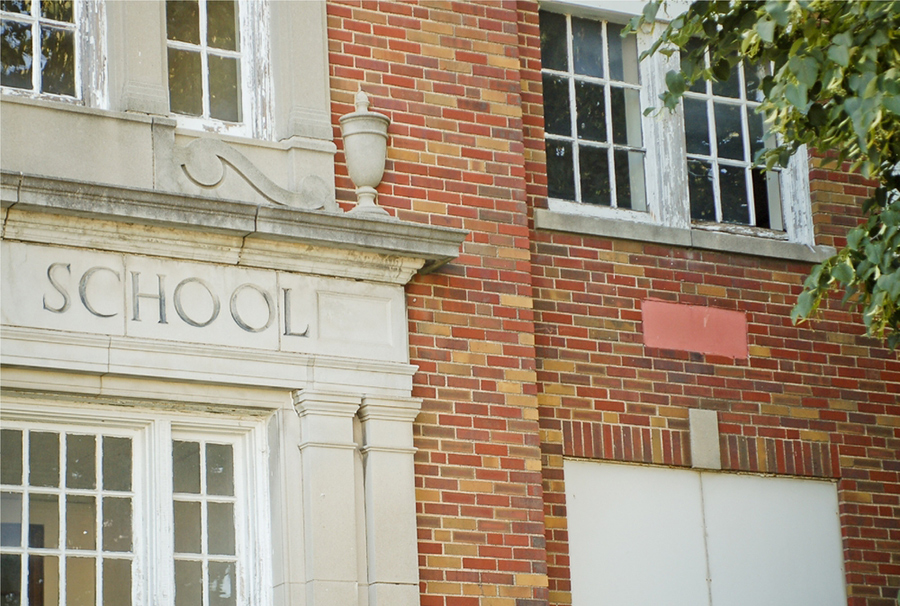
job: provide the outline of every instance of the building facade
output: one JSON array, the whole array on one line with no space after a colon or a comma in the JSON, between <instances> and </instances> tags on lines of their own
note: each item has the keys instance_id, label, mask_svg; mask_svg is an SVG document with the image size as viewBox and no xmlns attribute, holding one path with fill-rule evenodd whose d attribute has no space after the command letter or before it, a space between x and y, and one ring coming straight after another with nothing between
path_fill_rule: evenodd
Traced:
<instances>
[{"instance_id":1,"label":"building facade","mask_svg":"<svg viewBox=\"0 0 900 606\"><path fill-rule=\"evenodd\" d=\"M739 65L728 81L690 90L678 112L649 114L671 66L663 56L638 61L654 32L619 35L641 2L338 2L37 2L2 5L2 581L3 604L149 604L513 606L604 604L804 604L895 605L900 584L900 364L881 342L864 336L862 321L833 301L817 320L794 327L788 313L811 266L839 246L871 184L806 152L777 174L763 175L749 161L765 139L755 108L756 69ZM382 178L361 177L346 115L389 126L360 149L378 173L378 141L387 148Z\"/></svg>"}]
</instances>

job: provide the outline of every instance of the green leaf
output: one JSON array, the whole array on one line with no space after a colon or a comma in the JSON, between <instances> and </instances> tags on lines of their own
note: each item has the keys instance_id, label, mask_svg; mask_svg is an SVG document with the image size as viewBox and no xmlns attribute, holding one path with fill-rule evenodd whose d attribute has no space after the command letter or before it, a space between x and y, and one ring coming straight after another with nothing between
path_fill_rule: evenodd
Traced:
<instances>
[{"instance_id":1,"label":"green leaf","mask_svg":"<svg viewBox=\"0 0 900 606\"><path fill-rule=\"evenodd\" d=\"M813 86L817 80L819 72L819 63L813 58L808 56L804 57L799 57L795 55L789 59L789 66L799 82L808 88Z\"/></svg>"},{"instance_id":2,"label":"green leaf","mask_svg":"<svg viewBox=\"0 0 900 606\"><path fill-rule=\"evenodd\" d=\"M665 77L666 85L671 93L679 96L684 93L686 86L684 75L678 71L670 70Z\"/></svg>"},{"instance_id":3,"label":"green leaf","mask_svg":"<svg viewBox=\"0 0 900 606\"><path fill-rule=\"evenodd\" d=\"M884 107L894 114L900 116L900 96L890 95L885 95L882 99L882 103Z\"/></svg>"},{"instance_id":4,"label":"green leaf","mask_svg":"<svg viewBox=\"0 0 900 606\"><path fill-rule=\"evenodd\" d=\"M765 10L777 24L783 27L789 23L790 17L788 10L789 3L781 0L768 0L765 4Z\"/></svg>"},{"instance_id":5,"label":"green leaf","mask_svg":"<svg viewBox=\"0 0 900 606\"><path fill-rule=\"evenodd\" d=\"M814 309L816 301L814 294L809 291L804 291L799 295L798 300L791 312L791 318L793 323L795 324L799 321L805 320L810 316Z\"/></svg>"},{"instance_id":6,"label":"green leaf","mask_svg":"<svg viewBox=\"0 0 900 606\"><path fill-rule=\"evenodd\" d=\"M849 67L850 57L849 47L844 45L832 44L827 51L827 57L844 68Z\"/></svg>"},{"instance_id":7,"label":"green leaf","mask_svg":"<svg viewBox=\"0 0 900 606\"><path fill-rule=\"evenodd\" d=\"M785 97L791 105L802 111L805 111L808 102L807 95L807 86L801 83L797 84L789 83L785 88Z\"/></svg>"},{"instance_id":8,"label":"green leaf","mask_svg":"<svg viewBox=\"0 0 900 606\"><path fill-rule=\"evenodd\" d=\"M774 35L776 23L772 20L767 18L764 18L757 22L755 28L761 39L767 43L772 43L774 39Z\"/></svg>"},{"instance_id":9,"label":"green leaf","mask_svg":"<svg viewBox=\"0 0 900 606\"><path fill-rule=\"evenodd\" d=\"M653 1L646 4L643 9L643 17L647 22L651 22L655 21L658 11L660 7L660 2Z\"/></svg>"},{"instance_id":10,"label":"green leaf","mask_svg":"<svg viewBox=\"0 0 900 606\"><path fill-rule=\"evenodd\" d=\"M844 284L851 282L855 276L855 272L853 266L848 262L846 261L837 265L832 269L831 274L833 278Z\"/></svg>"}]
</instances>

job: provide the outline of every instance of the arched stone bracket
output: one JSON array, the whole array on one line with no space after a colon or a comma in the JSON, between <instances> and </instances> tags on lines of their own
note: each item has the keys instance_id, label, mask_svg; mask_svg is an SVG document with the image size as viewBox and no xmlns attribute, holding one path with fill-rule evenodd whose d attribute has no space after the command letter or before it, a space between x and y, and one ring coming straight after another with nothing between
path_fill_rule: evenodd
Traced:
<instances>
[{"instance_id":1,"label":"arched stone bracket","mask_svg":"<svg viewBox=\"0 0 900 606\"><path fill-rule=\"evenodd\" d=\"M265 198L275 204L303 210L324 210L330 212L340 212L338 205L331 195L328 185L317 175L309 175L304 178L299 192L290 191L277 185L239 151L219 140L208 138L198 138L186 146L176 148L175 159L176 165L181 167L185 174L193 183L206 188L215 188L221 185L226 176L226 166L230 166L248 183Z\"/></svg>"}]
</instances>

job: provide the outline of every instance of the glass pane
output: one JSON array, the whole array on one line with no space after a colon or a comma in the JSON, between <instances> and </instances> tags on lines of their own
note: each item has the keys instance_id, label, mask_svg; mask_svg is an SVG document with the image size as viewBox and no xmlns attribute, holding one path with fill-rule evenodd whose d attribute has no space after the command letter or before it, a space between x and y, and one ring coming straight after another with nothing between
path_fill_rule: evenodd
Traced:
<instances>
[{"instance_id":1,"label":"glass pane","mask_svg":"<svg viewBox=\"0 0 900 606\"><path fill-rule=\"evenodd\" d=\"M96 467L95 451L96 447L95 436L87 435L66 435L66 465L67 469L66 486L70 488L92 489L96 487L95 471Z\"/></svg>"},{"instance_id":2,"label":"glass pane","mask_svg":"<svg viewBox=\"0 0 900 606\"><path fill-rule=\"evenodd\" d=\"M59 21L74 23L74 4L72 0L42 0L40 4L41 12L42 17Z\"/></svg>"},{"instance_id":3,"label":"glass pane","mask_svg":"<svg viewBox=\"0 0 900 606\"><path fill-rule=\"evenodd\" d=\"M29 483L33 486L40 486L55 487L59 486L59 475L60 471L59 460L59 436L55 433L36 432L32 431L29 435L30 442L29 447Z\"/></svg>"},{"instance_id":4,"label":"glass pane","mask_svg":"<svg viewBox=\"0 0 900 606\"><path fill-rule=\"evenodd\" d=\"M131 604L131 562L128 560L116 559L103 559L103 606L118 606Z\"/></svg>"},{"instance_id":5,"label":"glass pane","mask_svg":"<svg viewBox=\"0 0 900 606\"><path fill-rule=\"evenodd\" d=\"M754 159L756 154L765 147L765 134L763 120L763 115L757 113L748 107L748 119L751 155L750 161Z\"/></svg>"},{"instance_id":6,"label":"glass pane","mask_svg":"<svg viewBox=\"0 0 900 606\"><path fill-rule=\"evenodd\" d=\"M0 34L0 53L2 53L2 73L0 73L0 82L4 86L32 90L32 34L30 25L3 19Z\"/></svg>"},{"instance_id":7,"label":"glass pane","mask_svg":"<svg viewBox=\"0 0 900 606\"><path fill-rule=\"evenodd\" d=\"M209 0L207 4L207 20L208 24L207 35L207 44L211 47L235 51L239 50L239 33L237 3L233 0Z\"/></svg>"},{"instance_id":8,"label":"glass pane","mask_svg":"<svg viewBox=\"0 0 900 606\"><path fill-rule=\"evenodd\" d=\"M712 93L717 96L737 98L740 96L740 84L738 72L738 66L736 63L731 69L727 80L721 81L712 81Z\"/></svg>"},{"instance_id":9,"label":"glass pane","mask_svg":"<svg viewBox=\"0 0 900 606\"><path fill-rule=\"evenodd\" d=\"M687 97L683 99L684 107L684 116L686 147L687 153L695 154L710 155L709 128L708 124L707 105L706 101Z\"/></svg>"},{"instance_id":10,"label":"glass pane","mask_svg":"<svg viewBox=\"0 0 900 606\"><path fill-rule=\"evenodd\" d=\"M30 555L28 559L28 578L27 582L29 598L29 603L36 606L54 606L59 603L59 561L58 556L50 556Z\"/></svg>"},{"instance_id":11,"label":"glass pane","mask_svg":"<svg viewBox=\"0 0 900 606\"><path fill-rule=\"evenodd\" d=\"M547 163L548 195L553 198L575 200L574 172L571 143L547 140L545 142Z\"/></svg>"},{"instance_id":12,"label":"glass pane","mask_svg":"<svg viewBox=\"0 0 900 606\"><path fill-rule=\"evenodd\" d=\"M719 179L720 185L723 222L728 223L749 224L749 208L745 168L736 167L720 166L720 174Z\"/></svg>"},{"instance_id":13,"label":"glass pane","mask_svg":"<svg viewBox=\"0 0 900 606\"><path fill-rule=\"evenodd\" d=\"M59 540L59 504L57 495L36 494L32 493L29 499L29 546L39 548L57 548Z\"/></svg>"},{"instance_id":14,"label":"glass pane","mask_svg":"<svg viewBox=\"0 0 900 606\"><path fill-rule=\"evenodd\" d=\"M597 21L583 19L572 17L574 73L597 77L603 77L603 53L602 24Z\"/></svg>"},{"instance_id":15,"label":"glass pane","mask_svg":"<svg viewBox=\"0 0 900 606\"><path fill-rule=\"evenodd\" d=\"M641 121L641 115L639 95L638 90L610 87L613 131L613 141L617 144L638 147L642 146Z\"/></svg>"},{"instance_id":16,"label":"glass pane","mask_svg":"<svg viewBox=\"0 0 900 606\"><path fill-rule=\"evenodd\" d=\"M762 92L759 89L764 72L760 67L743 62L743 70L745 82L745 91L747 99L753 101L761 101Z\"/></svg>"},{"instance_id":17,"label":"glass pane","mask_svg":"<svg viewBox=\"0 0 900 606\"><path fill-rule=\"evenodd\" d=\"M543 68L563 71L567 71L567 46L566 19L563 15L541 11L539 14L540 20L541 58Z\"/></svg>"},{"instance_id":18,"label":"glass pane","mask_svg":"<svg viewBox=\"0 0 900 606\"><path fill-rule=\"evenodd\" d=\"M688 89L693 92L703 93L707 93L706 81L701 78L694 82ZM682 56L685 56L692 51L700 46L700 42L696 38L692 38L685 44ZM701 60L705 66L705 59L701 57Z\"/></svg>"},{"instance_id":19,"label":"glass pane","mask_svg":"<svg viewBox=\"0 0 900 606\"><path fill-rule=\"evenodd\" d=\"M21 485L23 472L22 459L22 432L18 430L4 429L0 431L0 483L10 485Z\"/></svg>"},{"instance_id":20,"label":"glass pane","mask_svg":"<svg viewBox=\"0 0 900 606\"><path fill-rule=\"evenodd\" d=\"M607 142L606 116L604 86L585 82L577 81L575 85L578 135L579 139Z\"/></svg>"},{"instance_id":21,"label":"glass pane","mask_svg":"<svg viewBox=\"0 0 900 606\"><path fill-rule=\"evenodd\" d=\"M235 555L234 507L232 503L219 503L209 502L208 507L208 550L210 554L225 555Z\"/></svg>"},{"instance_id":22,"label":"glass pane","mask_svg":"<svg viewBox=\"0 0 900 606\"><path fill-rule=\"evenodd\" d=\"M200 494L200 445L196 442L173 441L173 487L175 493Z\"/></svg>"},{"instance_id":23,"label":"glass pane","mask_svg":"<svg viewBox=\"0 0 900 606\"><path fill-rule=\"evenodd\" d=\"M31 4L30 0L2 0L0 3L0 10L11 12L30 14L31 10Z\"/></svg>"},{"instance_id":24,"label":"glass pane","mask_svg":"<svg viewBox=\"0 0 900 606\"><path fill-rule=\"evenodd\" d=\"M716 125L718 157L740 160L744 160L744 154L742 130L741 110L740 106L720 103L714 103L714 113Z\"/></svg>"},{"instance_id":25,"label":"glass pane","mask_svg":"<svg viewBox=\"0 0 900 606\"><path fill-rule=\"evenodd\" d=\"M19 547L22 543L22 495L18 493L13 493L3 492L0 496L0 545Z\"/></svg>"},{"instance_id":26,"label":"glass pane","mask_svg":"<svg viewBox=\"0 0 900 606\"><path fill-rule=\"evenodd\" d=\"M18 606L21 602L21 559L19 555L15 554L2 554L0 557L0 599L2 599L4 605L8 604Z\"/></svg>"},{"instance_id":27,"label":"glass pane","mask_svg":"<svg viewBox=\"0 0 900 606\"><path fill-rule=\"evenodd\" d=\"M173 113L198 116L202 114L202 106L201 58L199 53L168 48L168 70L170 109Z\"/></svg>"},{"instance_id":28,"label":"glass pane","mask_svg":"<svg viewBox=\"0 0 900 606\"><path fill-rule=\"evenodd\" d=\"M210 55L208 59L209 71L210 117L217 119L232 122L241 122L240 63L238 59L232 58L219 57Z\"/></svg>"},{"instance_id":29,"label":"glass pane","mask_svg":"<svg viewBox=\"0 0 900 606\"><path fill-rule=\"evenodd\" d=\"M41 27L41 65L42 91L55 94L71 96L75 96L75 37L72 31L49 27Z\"/></svg>"},{"instance_id":30,"label":"glass pane","mask_svg":"<svg viewBox=\"0 0 900 606\"><path fill-rule=\"evenodd\" d=\"M94 496L66 495L66 531L67 537L66 541L68 549L96 549L96 505Z\"/></svg>"},{"instance_id":31,"label":"glass pane","mask_svg":"<svg viewBox=\"0 0 900 606\"><path fill-rule=\"evenodd\" d=\"M546 133L568 136L572 135L571 128L568 81L564 78L543 74L543 94L545 129Z\"/></svg>"},{"instance_id":32,"label":"glass pane","mask_svg":"<svg viewBox=\"0 0 900 606\"><path fill-rule=\"evenodd\" d=\"M235 563L231 562L219 562L211 561L209 564L209 588L210 606L236 606L236 586Z\"/></svg>"},{"instance_id":33,"label":"glass pane","mask_svg":"<svg viewBox=\"0 0 900 606\"><path fill-rule=\"evenodd\" d=\"M102 542L104 550L126 552L132 549L132 506L130 498L106 497L103 501L103 535Z\"/></svg>"},{"instance_id":34,"label":"glass pane","mask_svg":"<svg viewBox=\"0 0 900 606\"><path fill-rule=\"evenodd\" d=\"M607 148L600 148L580 146L579 150L582 202L610 206L611 202L608 152Z\"/></svg>"},{"instance_id":35,"label":"glass pane","mask_svg":"<svg viewBox=\"0 0 900 606\"><path fill-rule=\"evenodd\" d=\"M691 213L691 219L698 221L716 221L713 187L713 180L710 164L696 160L688 160L688 177Z\"/></svg>"},{"instance_id":36,"label":"glass pane","mask_svg":"<svg viewBox=\"0 0 900 606\"><path fill-rule=\"evenodd\" d=\"M132 449L131 438L103 437L102 481L104 490L131 491L132 464Z\"/></svg>"},{"instance_id":37,"label":"glass pane","mask_svg":"<svg viewBox=\"0 0 900 606\"><path fill-rule=\"evenodd\" d=\"M210 495L219 495L234 496L233 449L232 445L206 444L207 485L206 493Z\"/></svg>"},{"instance_id":38,"label":"glass pane","mask_svg":"<svg viewBox=\"0 0 900 606\"><path fill-rule=\"evenodd\" d=\"M176 553L201 553L201 504L197 502L190 502L174 501L174 529L175 549Z\"/></svg>"},{"instance_id":39,"label":"glass pane","mask_svg":"<svg viewBox=\"0 0 900 606\"><path fill-rule=\"evenodd\" d=\"M642 211L646 210L646 203L644 185L644 158L643 153L623 150L616 150L614 154L616 181L616 193L617 207Z\"/></svg>"},{"instance_id":40,"label":"glass pane","mask_svg":"<svg viewBox=\"0 0 900 606\"><path fill-rule=\"evenodd\" d=\"M66 587L67 606L95 606L95 560L91 558L67 558Z\"/></svg>"},{"instance_id":41,"label":"glass pane","mask_svg":"<svg viewBox=\"0 0 900 606\"><path fill-rule=\"evenodd\" d=\"M202 570L200 562L192 561L185 561L175 560L175 602L176 606L202 606Z\"/></svg>"},{"instance_id":42,"label":"glass pane","mask_svg":"<svg viewBox=\"0 0 900 606\"><path fill-rule=\"evenodd\" d=\"M632 34L623 39L621 35L624 28L620 25L608 23L607 30L609 45L610 79L636 84L639 84L638 65L638 57L636 37Z\"/></svg>"},{"instance_id":43,"label":"glass pane","mask_svg":"<svg viewBox=\"0 0 900 606\"><path fill-rule=\"evenodd\" d=\"M199 15L199 5L197 0L166 0L166 26L168 39L196 44L200 44Z\"/></svg>"},{"instance_id":44,"label":"glass pane","mask_svg":"<svg viewBox=\"0 0 900 606\"><path fill-rule=\"evenodd\" d=\"M780 182L780 173L776 171L766 173L761 169L751 169L753 185L754 203L756 218L756 225L760 227L780 231L784 230L783 219L781 209Z\"/></svg>"}]
</instances>

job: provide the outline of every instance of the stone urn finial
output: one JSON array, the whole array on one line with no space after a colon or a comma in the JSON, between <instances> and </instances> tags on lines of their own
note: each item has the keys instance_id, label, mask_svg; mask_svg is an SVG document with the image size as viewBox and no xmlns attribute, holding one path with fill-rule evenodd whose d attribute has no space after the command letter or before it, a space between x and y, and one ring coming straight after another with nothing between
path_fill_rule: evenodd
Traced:
<instances>
[{"instance_id":1,"label":"stone urn finial","mask_svg":"<svg viewBox=\"0 0 900 606\"><path fill-rule=\"evenodd\" d=\"M388 215L387 211L376 205L377 192L375 188L380 184L384 173L388 135L387 130L390 120L387 116L368 110L370 103L365 92L360 89L355 98L355 111L339 118L347 167L350 178L356 186L357 206L350 213L374 213Z\"/></svg>"}]
</instances>

